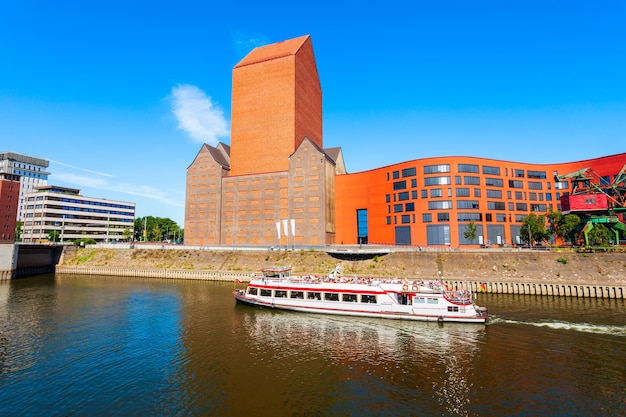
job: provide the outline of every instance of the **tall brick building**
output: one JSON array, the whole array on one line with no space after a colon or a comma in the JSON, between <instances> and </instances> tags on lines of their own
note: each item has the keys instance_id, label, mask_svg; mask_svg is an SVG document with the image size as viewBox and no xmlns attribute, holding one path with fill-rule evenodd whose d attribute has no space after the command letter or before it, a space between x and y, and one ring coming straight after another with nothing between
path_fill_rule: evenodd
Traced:
<instances>
[{"instance_id":1,"label":"tall brick building","mask_svg":"<svg viewBox=\"0 0 626 417\"><path fill-rule=\"evenodd\" d=\"M190 245L315 246L334 243L335 229L335 175L346 173L340 148L324 149L322 135L322 94L310 37L304 36L255 49L233 68L231 146L220 143L215 147L204 144L187 171L185 225L185 242Z\"/></svg>"}]
</instances>

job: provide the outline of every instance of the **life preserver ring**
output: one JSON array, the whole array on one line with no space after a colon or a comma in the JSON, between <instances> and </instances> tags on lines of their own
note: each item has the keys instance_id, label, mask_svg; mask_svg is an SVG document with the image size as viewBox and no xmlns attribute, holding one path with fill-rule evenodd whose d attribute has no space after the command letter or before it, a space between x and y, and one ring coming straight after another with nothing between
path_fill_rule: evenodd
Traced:
<instances>
[{"instance_id":1,"label":"life preserver ring","mask_svg":"<svg viewBox=\"0 0 626 417\"><path fill-rule=\"evenodd\" d=\"M402 287L402 289L405 291L409 289L407 288L409 288L407 284L404 284Z\"/></svg>"},{"instance_id":2,"label":"life preserver ring","mask_svg":"<svg viewBox=\"0 0 626 417\"><path fill-rule=\"evenodd\" d=\"M412 288L413 291L418 291L419 289L420 288L416 285L413 285Z\"/></svg>"}]
</instances>

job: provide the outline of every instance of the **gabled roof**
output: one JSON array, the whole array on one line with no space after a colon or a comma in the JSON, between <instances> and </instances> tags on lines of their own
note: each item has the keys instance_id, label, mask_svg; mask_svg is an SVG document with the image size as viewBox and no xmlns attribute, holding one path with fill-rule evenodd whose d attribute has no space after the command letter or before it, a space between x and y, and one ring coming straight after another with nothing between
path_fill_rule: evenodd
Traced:
<instances>
[{"instance_id":1,"label":"gabled roof","mask_svg":"<svg viewBox=\"0 0 626 417\"><path fill-rule=\"evenodd\" d=\"M230 147L224 143L220 142L217 147L213 147L205 144L210 153L214 160L224 168L230 169Z\"/></svg>"},{"instance_id":2,"label":"gabled roof","mask_svg":"<svg viewBox=\"0 0 626 417\"><path fill-rule=\"evenodd\" d=\"M341 152L341 148L339 147L335 147L331 148L325 148L324 151L334 162L337 162Z\"/></svg>"},{"instance_id":3,"label":"gabled roof","mask_svg":"<svg viewBox=\"0 0 626 417\"><path fill-rule=\"evenodd\" d=\"M310 39L309 35L299 37L276 43L255 48L234 67L235 68L241 67L261 62L284 57L296 54L306 41Z\"/></svg>"}]
</instances>

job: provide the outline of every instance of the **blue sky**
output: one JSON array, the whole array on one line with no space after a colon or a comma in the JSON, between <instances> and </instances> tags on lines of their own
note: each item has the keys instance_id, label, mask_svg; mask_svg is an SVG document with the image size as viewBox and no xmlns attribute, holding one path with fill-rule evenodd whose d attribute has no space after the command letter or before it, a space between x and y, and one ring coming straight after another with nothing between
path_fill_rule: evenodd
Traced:
<instances>
[{"instance_id":1,"label":"blue sky","mask_svg":"<svg viewBox=\"0 0 626 417\"><path fill-rule=\"evenodd\" d=\"M137 202L137 216L168 217L184 225L185 172L204 142L214 145L219 141L229 143L232 67L255 47L307 34L311 36L323 93L324 147L342 146L348 172L356 172L423 157L461 155L538 163L572 161L626 152L626 2L620 1L340 1L291 2L283 1L149 1L0 0L0 151L10 150L51 160L49 183L81 189L84 195Z\"/></svg>"}]
</instances>

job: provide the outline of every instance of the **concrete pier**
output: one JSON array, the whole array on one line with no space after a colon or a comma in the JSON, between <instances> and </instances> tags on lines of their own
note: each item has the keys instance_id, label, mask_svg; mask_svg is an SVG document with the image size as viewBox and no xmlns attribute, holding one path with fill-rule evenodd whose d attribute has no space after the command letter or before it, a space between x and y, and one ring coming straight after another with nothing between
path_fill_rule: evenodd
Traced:
<instances>
[{"instance_id":1,"label":"concrete pier","mask_svg":"<svg viewBox=\"0 0 626 417\"><path fill-rule=\"evenodd\" d=\"M477 293L484 292L488 293L507 294L536 295L566 297L580 297L626 299L626 287L618 286L587 284L581 284L520 282L465 280L444 280L449 288L467 289ZM244 272L230 271L188 270L156 269L144 269L88 266L59 266L56 267L56 274L115 276L141 278L156 278L202 280L213 281L226 281L233 282L238 279L244 282L249 281L249 274Z\"/></svg>"},{"instance_id":2,"label":"concrete pier","mask_svg":"<svg viewBox=\"0 0 626 417\"><path fill-rule=\"evenodd\" d=\"M571 297L603 298L626 299L626 286L621 286L590 284L550 283L522 282L490 281L491 282L466 280L462 281L448 280L443 281L451 288L457 288L466 289L476 292L481 292L503 294L542 295L548 296Z\"/></svg>"}]
</instances>

